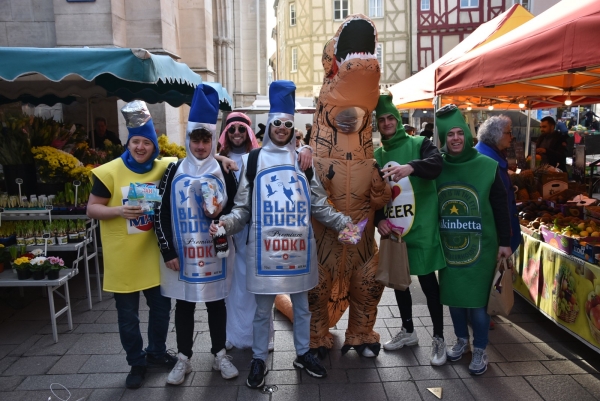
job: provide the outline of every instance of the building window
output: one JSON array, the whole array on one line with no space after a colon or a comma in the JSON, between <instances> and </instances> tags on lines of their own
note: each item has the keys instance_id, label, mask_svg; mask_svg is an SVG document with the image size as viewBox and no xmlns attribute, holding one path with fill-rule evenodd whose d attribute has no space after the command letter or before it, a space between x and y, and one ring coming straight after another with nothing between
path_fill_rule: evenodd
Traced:
<instances>
[{"instance_id":1,"label":"building window","mask_svg":"<svg viewBox=\"0 0 600 401\"><path fill-rule=\"evenodd\" d=\"M341 20L345 19L348 15L349 14L348 9L348 1L346 0L334 0L334 20Z\"/></svg>"},{"instance_id":2,"label":"building window","mask_svg":"<svg viewBox=\"0 0 600 401\"><path fill-rule=\"evenodd\" d=\"M377 60L380 66L380 71L383 72L383 66L384 68L383 59L383 43L377 43L376 48L376 54Z\"/></svg>"},{"instance_id":3,"label":"building window","mask_svg":"<svg viewBox=\"0 0 600 401\"><path fill-rule=\"evenodd\" d=\"M297 50L299 50L295 47L294 46L291 50L291 70L292 72L296 72L297 71L298 63L298 57Z\"/></svg>"},{"instance_id":4,"label":"building window","mask_svg":"<svg viewBox=\"0 0 600 401\"><path fill-rule=\"evenodd\" d=\"M430 0L421 0L420 5L420 10L423 11L429 11L430 9Z\"/></svg>"},{"instance_id":5,"label":"building window","mask_svg":"<svg viewBox=\"0 0 600 401\"><path fill-rule=\"evenodd\" d=\"M383 0L369 0L369 16L373 18L382 18L383 16Z\"/></svg>"},{"instance_id":6,"label":"building window","mask_svg":"<svg viewBox=\"0 0 600 401\"><path fill-rule=\"evenodd\" d=\"M514 0L513 4L519 4L527 10L530 11L529 8L529 0Z\"/></svg>"},{"instance_id":7,"label":"building window","mask_svg":"<svg viewBox=\"0 0 600 401\"><path fill-rule=\"evenodd\" d=\"M296 24L296 10L295 3L291 3L290 6L290 26L295 26Z\"/></svg>"},{"instance_id":8,"label":"building window","mask_svg":"<svg viewBox=\"0 0 600 401\"><path fill-rule=\"evenodd\" d=\"M460 0L460 7L463 8L474 8L479 7L479 0Z\"/></svg>"}]
</instances>

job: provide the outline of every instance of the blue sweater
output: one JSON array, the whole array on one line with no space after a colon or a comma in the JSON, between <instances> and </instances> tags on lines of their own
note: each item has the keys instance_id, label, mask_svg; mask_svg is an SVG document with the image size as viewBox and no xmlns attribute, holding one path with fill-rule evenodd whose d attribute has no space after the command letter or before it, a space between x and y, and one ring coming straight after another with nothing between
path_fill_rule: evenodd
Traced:
<instances>
[{"instance_id":1,"label":"blue sweater","mask_svg":"<svg viewBox=\"0 0 600 401\"><path fill-rule=\"evenodd\" d=\"M506 158L497 150L482 142L478 142L475 148L480 153L489 157L498 162L498 170L507 193L511 226L511 237L510 246L513 252L517 249L521 241L520 223L519 222L513 186L512 186L508 172L508 164Z\"/></svg>"}]
</instances>

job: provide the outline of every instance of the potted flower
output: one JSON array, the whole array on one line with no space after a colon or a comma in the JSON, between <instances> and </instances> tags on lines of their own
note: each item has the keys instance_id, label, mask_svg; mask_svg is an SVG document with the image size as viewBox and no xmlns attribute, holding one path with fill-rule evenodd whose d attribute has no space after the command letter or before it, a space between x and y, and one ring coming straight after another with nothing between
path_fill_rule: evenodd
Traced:
<instances>
[{"instance_id":1,"label":"potted flower","mask_svg":"<svg viewBox=\"0 0 600 401\"><path fill-rule=\"evenodd\" d=\"M79 239L79 234L77 230L76 220L67 220L68 222L68 243L76 243L80 242Z\"/></svg>"},{"instance_id":2,"label":"potted flower","mask_svg":"<svg viewBox=\"0 0 600 401\"><path fill-rule=\"evenodd\" d=\"M31 273L30 269L31 267L30 258L27 253L26 255L19 257L13 261L13 268L16 270L18 279L23 280L27 279L31 277Z\"/></svg>"},{"instance_id":3,"label":"potted flower","mask_svg":"<svg viewBox=\"0 0 600 401\"><path fill-rule=\"evenodd\" d=\"M45 272L46 266L45 268L46 257L40 256L38 256L32 259L31 259L29 263L31 264L30 270L31 270L33 277L34 280L41 280L45 278Z\"/></svg>"},{"instance_id":4,"label":"potted flower","mask_svg":"<svg viewBox=\"0 0 600 401\"><path fill-rule=\"evenodd\" d=\"M27 222L22 221L18 221L16 227L16 244L19 245L25 245L25 238L26 226Z\"/></svg>"},{"instance_id":5,"label":"potted flower","mask_svg":"<svg viewBox=\"0 0 600 401\"><path fill-rule=\"evenodd\" d=\"M60 220L56 221L56 228L57 244L60 245L65 245L68 243L67 230L67 224L68 220Z\"/></svg>"},{"instance_id":6,"label":"potted flower","mask_svg":"<svg viewBox=\"0 0 600 401\"><path fill-rule=\"evenodd\" d=\"M65 267L63 259L56 257L51 256L46 259L45 263L46 269L46 273L49 280L54 280L58 279L60 270L64 269Z\"/></svg>"},{"instance_id":7,"label":"potted flower","mask_svg":"<svg viewBox=\"0 0 600 401\"><path fill-rule=\"evenodd\" d=\"M54 222L50 222L45 226L44 233L49 233L49 237L46 240L47 245L55 245L56 243L56 223Z\"/></svg>"},{"instance_id":8,"label":"potted flower","mask_svg":"<svg viewBox=\"0 0 600 401\"><path fill-rule=\"evenodd\" d=\"M27 221L25 227L25 245L29 246L30 245L35 245L34 226L34 222L32 221Z\"/></svg>"},{"instance_id":9,"label":"potted flower","mask_svg":"<svg viewBox=\"0 0 600 401\"><path fill-rule=\"evenodd\" d=\"M43 246L44 245L46 241L43 237L44 228L44 224L43 222L38 220L39 221L34 221L34 227L35 245L39 246Z\"/></svg>"},{"instance_id":10,"label":"potted flower","mask_svg":"<svg viewBox=\"0 0 600 401\"><path fill-rule=\"evenodd\" d=\"M76 220L78 236L80 242L84 240L85 239L86 229L86 225L85 220Z\"/></svg>"}]
</instances>

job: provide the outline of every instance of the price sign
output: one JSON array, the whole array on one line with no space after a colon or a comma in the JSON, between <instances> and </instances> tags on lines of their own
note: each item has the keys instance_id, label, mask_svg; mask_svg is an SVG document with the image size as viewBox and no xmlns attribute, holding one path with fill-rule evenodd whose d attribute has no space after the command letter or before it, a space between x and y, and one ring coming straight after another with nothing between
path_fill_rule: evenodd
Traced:
<instances>
[{"instance_id":1,"label":"price sign","mask_svg":"<svg viewBox=\"0 0 600 401\"><path fill-rule=\"evenodd\" d=\"M78 180L74 180L73 183L74 186L80 186L81 184L82 183Z\"/></svg>"},{"instance_id":2,"label":"price sign","mask_svg":"<svg viewBox=\"0 0 600 401\"><path fill-rule=\"evenodd\" d=\"M19 178L17 178L16 180L15 178L15 183L18 184L23 184L23 179Z\"/></svg>"},{"instance_id":3,"label":"price sign","mask_svg":"<svg viewBox=\"0 0 600 401\"><path fill-rule=\"evenodd\" d=\"M42 236L42 238L46 238L44 239L50 238L50 233L43 233Z\"/></svg>"},{"instance_id":4,"label":"price sign","mask_svg":"<svg viewBox=\"0 0 600 401\"><path fill-rule=\"evenodd\" d=\"M47 210L53 210L53 205L46 205L45 208Z\"/></svg>"}]
</instances>

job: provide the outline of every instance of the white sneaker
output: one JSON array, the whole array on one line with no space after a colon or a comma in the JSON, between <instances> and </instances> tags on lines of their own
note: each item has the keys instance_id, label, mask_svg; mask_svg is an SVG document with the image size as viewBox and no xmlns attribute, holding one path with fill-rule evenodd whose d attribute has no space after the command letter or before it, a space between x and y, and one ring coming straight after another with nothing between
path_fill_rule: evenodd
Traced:
<instances>
[{"instance_id":1,"label":"white sneaker","mask_svg":"<svg viewBox=\"0 0 600 401\"><path fill-rule=\"evenodd\" d=\"M407 333L406 329L403 327L392 339L382 345L385 350L396 350L401 348L406 345L407 346L417 345L419 341L417 334L415 329L412 333Z\"/></svg>"},{"instance_id":2,"label":"white sneaker","mask_svg":"<svg viewBox=\"0 0 600 401\"><path fill-rule=\"evenodd\" d=\"M433 337L431 356L430 361L431 365L438 366L444 365L447 359L446 350L446 345L445 340L437 336Z\"/></svg>"},{"instance_id":3,"label":"white sneaker","mask_svg":"<svg viewBox=\"0 0 600 401\"><path fill-rule=\"evenodd\" d=\"M447 355L447 359L452 362L457 361L461 359L463 354L470 352L469 343L469 338L457 338L456 342L451 348L447 349L446 353Z\"/></svg>"},{"instance_id":4,"label":"white sneaker","mask_svg":"<svg viewBox=\"0 0 600 401\"><path fill-rule=\"evenodd\" d=\"M228 351L232 349L234 347L232 343L228 340L226 340L225 345L225 349Z\"/></svg>"},{"instance_id":5,"label":"white sneaker","mask_svg":"<svg viewBox=\"0 0 600 401\"><path fill-rule=\"evenodd\" d=\"M192 367L189 358L181 353L178 353L178 359L174 367L168 376L167 381L168 384L177 385L181 384L185 379L185 375L190 373L192 371Z\"/></svg>"},{"instance_id":6,"label":"white sneaker","mask_svg":"<svg viewBox=\"0 0 600 401\"><path fill-rule=\"evenodd\" d=\"M474 347L473 350L472 360L469 366L469 373L472 375L480 375L486 372L488 365L488 357L485 349L478 348Z\"/></svg>"},{"instance_id":7,"label":"white sneaker","mask_svg":"<svg viewBox=\"0 0 600 401\"><path fill-rule=\"evenodd\" d=\"M274 350L274 340L271 340L268 344L268 350L269 352L273 352Z\"/></svg>"},{"instance_id":8,"label":"white sneaker","mask_svg":"<svg viewBox=\"0 0 600 401\"><path fill-rule=\"evenodd\" d=\"M362 355L369 358L376 357L376 356L369 347L365 347L363 351L362 350Z\"/></svg>"},{"instance_id":9,"label":"white sneaker","mask_svg":"<svg viewBox=\"0 0 600 401\"><path fill-rule=\"evenodd\" d=\"M239 373L237 369L231 362L232 356L226 354L226 349L222 349L215 357L212 368L217 371L221 371L221 374L224 379L231 379L238 376Z\"/></svg>"}]
</instances>

